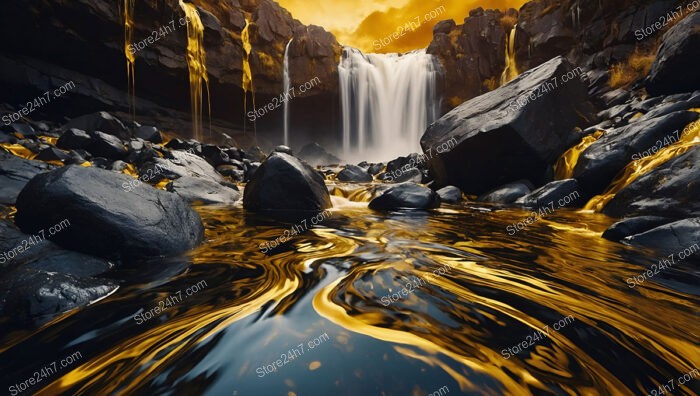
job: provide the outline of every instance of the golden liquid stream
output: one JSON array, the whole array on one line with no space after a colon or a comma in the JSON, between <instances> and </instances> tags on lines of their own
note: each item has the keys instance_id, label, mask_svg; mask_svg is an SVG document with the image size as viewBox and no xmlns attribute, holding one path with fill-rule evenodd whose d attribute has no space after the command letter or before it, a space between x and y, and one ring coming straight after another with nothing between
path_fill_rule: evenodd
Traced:
<instances>
[{"instance_id":1,"label":"golden liquid stream","mask_svg":"<svg viewBox=\"0 0 700 396\"><path fill-rule=\"evenodd\" d=\"M247 17L246 19L246 24L241 33L241 39L243 48L245 53L243 58L242 73L242 87L244 91L244 118L247 113L247 93L251 91L253 106L255 109L255 95L252 72L250 64L250 55L252 51L252 45L250 39L250 27L251 23ZM256 134L256 121L253 121L255 134ZM244 134L245 132L245 119L244 121Z\"/></svg>"},{"instance_id":2,"label":"golden liquid stream","mask_svg":"<svg viewBox=\"0 0 700 396\"><path fill-rule=\"evenodd\" d=\"M554 165L555 176L556 180L563 180L572 178L575 167L581 154L582 153L603 135L604 131L598 131L593 134L586 136L576 145L572 147L564 153Z\"/></svg>"},{"instance_id":3,"label":"golden liquid stream","mask_svg":"<svg viewBox=\"0 0 700 396\"><path fill-rule=\"evenodd\" d=\"M188 37L187 54L187 60L189 72L191 105L194 138L200 142L203 137L202 123L203 113L203 96L202 81L206 85L209 110L210 124L211 131L211 109L208 74L206 67L206 56L203 42L204 30L199 14L195 5L179 0L179 7L185 12L187 19L187 33Z\"/></svg>"},{"instance_id":4,"label":"golden liquid stream","mask_svg":"<svg viewBox=\"0 0 700 396\"><path fill-rule=\"evenodd\" d=\"M130 51L130 46L133 42L134 14L135 0L123 0L123 7L122 11L124 20L124 51L126 59L128 86L128 93L130 101L130 113L132 114L132 118L135 119L135 110L136 106L135 99L135 54Z\"/></svg>"},{"instance_id":5,"label":"golden liquid stream","mask_svg":"<svg viewBox=\"0 0 700 396\"><path fill-rule=\"evenodd\" d=\"M516 24L511 31L509 36L506 37L505 53L505 57L506 61L505 68L502 74L501 79L501 85L505 85L505 84L515 78L520 74L517 68L515 56L515 41L517 25Z\"/></svg>"},{"instance_id":6,"label":"golden liquid stream","mask_svg":"<svg viewBox=\"0 0 700 396\"><path fill-rule=\"evenodd\" d=\"M653 155L636 160L628 164L615 179L604 193L594 197L585 205L584 210L591 210L599 212L623 189L631 184L640 177L646 174L664 163L685 153L691 148L700 144L700 119L686 126L683 131L678 142L665 147ZM700 113L700 109L693 109L692 111Z\"/></svg>"}]
</instances>

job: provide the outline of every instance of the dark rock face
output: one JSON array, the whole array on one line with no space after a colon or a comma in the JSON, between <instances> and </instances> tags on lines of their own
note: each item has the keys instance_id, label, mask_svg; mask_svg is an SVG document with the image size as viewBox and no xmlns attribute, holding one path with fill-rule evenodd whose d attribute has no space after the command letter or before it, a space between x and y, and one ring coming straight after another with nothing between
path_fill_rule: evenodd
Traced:
<instances>
[{"instance_id":1,"label":"dark rock face","mask_svg":"<svg viewBox=\"0 0 700 396\"><path fill-rule=\"evenodd\" d=\"M234 189L206 179L197 178L186 176L174 181L167 186L168 191L173 192L180 196L191 204L220 204L229 205L238 201L241 196L240 192Z\"/></svg>"},{"instance_id":2,"label":"dark rock face","mask_svg":"<svg viewBox=\"0 0 700 396\"><path fill-rule=\"evenodd\" d=\"M85 115L74 119L67 123L63 128L68 130L73 129L78 129L87 132L91 134L97 131L118 137L120 139L128 139L131 137L131 133L119 119L106 112L102 111L97 113ZM74 147L78 149L82 147Z\"/></svg>"},{"instance_id":3,"label":"dark rock face","mask_svg":"<svg viewBox=\"0 0 700 396\"><path fill-rule=\"evenodd\" d=\"M369 203L369 208L374 210L385 211L404 209L417 209L422 210L440 208L440 198L438 194L428 188L412 183L404 183L388 189Z\"/></svg>"},{"instance_id":4,"label":"dark rock face","mask_svg":"<svg viewBox=\"0 0 700 396\"><path fill-rule=\"evenodd\" d=\"M486 202L508 204L513 203L518 199L530 193L533 187L531 183L524 181L519 181L504 185L488 192L478 197L478 202Z\"/></svg>"},{"instance_id":5,"label":"dark rock face","mask_svg":"<svg viewBox=\"0 0 700 396\"><path fill-rule=\"evenodd\" d=\"M387 173L383 174L383 180L394 183L402 183L407 182L418 183L422 183L424 175L419 169L415 168L410 168L404 171L398 170L391 173Z\"/></svg>"},{"instance_id":6,"label":"dark rock face","mask_svg":"<svg viewBox=\"0 0 700 396\"><path fill-rule=\"evenodd\" d=\"M468 193L483 193L503 184L522 179L527 179L540 185L548 181L552 165L564 151L581 138L575 130L577 126L589 124L593 117L585 85L578 78L562 83L562 77L572 70L571 64L563 58L559 57L524 73L514 80L502 87L462 104L431 125L421 139L421 145L424 151L437 152L429 160L430 170L438 185L454 185ZM543 91L553 78L559 80L559 86L545 93Z\"/></svg>"},{"instance_id":7,"label":"dark rock face","mask_svg":"<svg viewBox=\"0 0 700 396\"><path fill-rule=\"evenodd\" d=\"M134 130L134 137L138 138L154 143L158 144L163 143L162 136L156 127L150 126L144 126L138 125Z\"/></svg>"},{"instance_id":8,"label":"dark rock face","mask_svg":"<svg viewBox=\"0 0 700 396\"><path fill-rule=\"evenodd\" d=\"M105 158L112 160L116 160L125 158L127 154L127 150L122 141L118 138L114 136L97 131L92 133L94 137L87 149L92 155Z\"/></svg>"},{"instance_id":9,"label":"dark rock face","mask_svg":"<svg viewBox=\"0 0 700 396\"><path fill-rule=\"evenodd\" d=\"M81 307L107 296L119 287L111 281L86 277L79 277L67 274L27 269L21 269L8 278L0 280L0 289L8 291L0 301L0 313L23 323L32 323L38 325L48 322L56 316L77 307Z\"/></svg>"},{"instance_id":10,"label":"dark rock face","mask_svg":"<svg viewBox=\"0 0 700 396\"><path fill-rule=\"evenodd\" d=\"M674 218L684 218L694 216L700 213L700 146L694 146L688 152L669 161L636 180L628 186L621 190L603 209L603 213L617 217L647 215L666 216Z\"/></svg>"},{"instance_id":11,"label":"dark rock face","mask_svg":"<svg viewBox=\"0 0 700 396\"><path fill-rule=\"evenodd\" d=\"M612 225L603 233L602 237L609 240L617 242L622 240L627 237L645 232L665 224L672 222L672 220L664 217L654 216L641 216L637 217L627 218Z\"/></svg>"},{"instance_id":12,"label":"dark rock face","mask_svg":"<svg viewBox=\"0 0 700 396\"><path fill-rule=\"evenodd\" d=\"M210 165L207 161L195 155L188 152L176 151L171 151L169 155L173 158L155 158L154 162L144 165L140 172L141 176L148 177L155 175L161 175L169 179L176 179L184 176L188 176L206 179L216 182L224 181L222 176L216 172L215 168Z\"/></svg>"},{"instance_id":13,"label":"dark rock face","mask_svg":"<svg viewBox=\"0 0 700 396\"><path fill-rule=\"evenodd\" d=\"M48 235L52 227L62 223L61 231L52 236L51 240L66 248L104 257L123 258L137 258L176 255L194 247L203 240L203 226L199 217L179 196L158 190L143 184L139 187L127 189L135 180L128 176L95 168L68 166L51 172L37 176L30 181L18 197L16 221L23 232L34 234L42 230Z\"/></svg>"},{"instance_id":14,"label":"dark rock face","mask_svg":"<svg viewBox=\"0 0 700 396\"><path fill-rule=\"evenodd\" d=\"M14 205L18 195L31 178L41 173L48 172L56 167L43 162L23 159L0 150L0 204L5 204Z\"/></svg>"},{"instance_id":15,"label":"dark rock face","mask_svg":"<svg viewBox=\"0 0 700 396\"><path fill-rule=\"evenodd\" d=\"M498 86L501 74L504 69L506 37L510 34L510 30L518 15L517 10L511 9L504 13L497 10L485 10L478 8L470 12L463 25L458 26L451 20L439 22L435 27L433 40L428 47L427 52L437 57L443 66L444 74L444 82L445 112L463 102L486 92Z\"/></svg>"},{"instance_id":16,"label":"dark rock face","mask_svg":"<svg viewBox=\"0 0 700 396\"><path fill-rule=\"evenodd\" d=\"M298 159L287 154L274 152L260 166L252 176L244 191L244 206L247 210L256 211L321 211L332 207L329 194L323 179L319 173L309 165Z\"/></svg>"},{"instance_id":17,"label":"dark rock face","mask_svg":"<svg viewBox=\"0 0 700 396\"><path fill-rule=\"evenodd\" d=\"M695 11L673 27L664 35L662 44L658 51L656 58L648 77L646 86L649 93L653 95L681 93L700 89L700 76L697 72L697 66L700 62L700 12Z\"/></svg>"},{"instance_id":18,"label":"dark rock face","mask_svg":"<svg viewBox=\"0 0 700 396\"><path fill-rule=\"evenodd\" d=\"M661 226L625 239L633 246L642 246L654 249L666 255L674 255L677 261L681 252L687 252L691 249L691 256L696 259L700 258L700 247L698 244L700 241L700 218L690 218Z\"/></svg>"},{"instance_id":19,"label":"dark rock face","mask_svg":"<svg viewBox=\"0 0 700 396\"><path fill-rule=\"evenodd\" d=\"M437 195L438 194L442 202L451 203L459 203L462 199L462 192L457 187L451 186L447 186L437 191Z\"/></svg>"},{"instance_id":20,"label":"dark rock face","mask_svg":"<svg viewBox=\"0 0 700 396\"><path fill-rule=\"evenodd\" d=\"M698 113L682 111L657 118L635 122L629 125L608 131L581 154L574 170L573 176L580 181L583 189L588 193L595 194L603 191L620 171L630 162L642 156L644 152L654 148L660 149L669 144L663 144L664 138L668 142L673 139L677 140L682 130L691 122L698 118Z\"/></svg>"},{"instance_id":21,"label":"dark rock face","mask_svg":"<svg viewBox=\"0 0 700 396\"><path fill-rule=\"evenodd\" d=\"M354 165L347 165L342 171L337 174L337 180L344 182L348 182L363 183L371 182L373 179L372 175L371 175L363 169L358 166Z\"/></svg>"},{"instance_id":22,"label":"dark rock face","mask_svg":"<svg viewBox=\"0 0 700 396\"><path fill-rule=\"evenodd\" d=\"M581 197L577 180L573 179L564 180L551 182L527 195L517 199L515 203L527 206L536 207L543 207L547 206L557 208L574 206L581 201Z\"/></svg>"},{"instance_id":23,"label":"dark rock face","mask_svg":"<svg viewBox=\"0 0 700 396\"><path fill-rule=\"evenodd\" d=\"M317 143L313 142L306 145L299 151L298 157L313 166L336 164L340 163L342 161L340 159L332 154L328 153L324 148Z\"/></svg>"},{"instance_id":24,"label":"dark rock face","mask_svg":"<svg viewBox=\"0 0 700 396\"><path fill-rule=\"evenodd\" d=\"M84 149L88 147L92 140L92 138L89 134L84 131L79 129L71 128L64 133L58 140L56 146L62 149L70 150L73 149Z\"/></svg>"}]
</instances>

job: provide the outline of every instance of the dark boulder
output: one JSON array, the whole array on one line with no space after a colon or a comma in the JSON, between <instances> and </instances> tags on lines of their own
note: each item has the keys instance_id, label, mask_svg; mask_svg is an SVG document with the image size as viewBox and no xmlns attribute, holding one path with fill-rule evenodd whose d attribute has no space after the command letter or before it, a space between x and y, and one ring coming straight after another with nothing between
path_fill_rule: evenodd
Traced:
<instances>
[{"instance_id":1,"label":"dark boulder","mask_svg":"<svg viewBox=\"0 0 700 396\"><path fill-rule=\"evenodd\" d=\"M642 233L673 221L668 218L656 216L642 216L638 217L627 218L615 223L611 226L603 233L602 237L609 240L617 242L620 241L629 236Z\"/></svg>"},{"instance_id":2,"label":"dark boulder","mask_svg":"<svg viewBox=\"0 0 700 396\"><path fill-rule=\"evenodd\" d=\"M138 125L134 130L133 136L156 144L159 144L163 142L162 136L156 127L150 126L144 126Z\"/></svg>"},{"instance_id":3,"label":"dark boulder","mask_svg":"<svg viewBox=\"0 0 700 396\"><path fill-rule=\"evenodd\" d=\"M369 164L367 171L368 173L372 175L376 175L380 173L385 168L385 164L381 163L372 163L374 164Z\"/></svg>"},{"instance_id":4,"label":"dark boulder","mask_svg":"<svg viewBox=\"0 0 700 396\"><path fill-rule=\"evenodd\" d=\"M24 159L5 152L0 149L0 204L5 204L14 205L17 198L20 192L29 181L31 179L38 174L52 170L55 166L44 163L45 162Z\"/></svg>"},{"instance_id":5,"label":"dark boulder","mask_svg":"<svg viewBox=\"0 0 700 396\"><path fill-rule=\"evenodd\" d=\"M462 192L457 187L451 186L447 186L437 191L437 192L442 202L451 203L459 203L462 199Z\"/></svg>"},{"instance_id":6,"label":"dark boulder","mask_svg":"<svg viewBox=\"0 0 700 396\"><path fill-rule=\"evenodd\" d=\"M274 150L274 152L277 152L286 154L290 155L294 155L292 149L289 147L285 145L278 145Z\"/></svg>"},{"instance_id":7,"label":"dark boulder","mask_svg":"<svg viewBox=\"0 0 700 396\"><path fill-rule=\"evenodd\" d=\"M92 134L93 138L87 149L91 154L97 157L102 157L113 160L124 159L128 153L128 152L122 141L117 137L97 131Z\"/></svg>"},{"instance_id":8,"label":"dark boulder","mask_svg":"<svg viewBox=\"0 0 700 396\"><path fill-rule=\"evenodd\" d=\"M234 165L221 165L216 168L217 172L224 176L229 177L233 180L237 182L245 182L245 171L239 167Z\"/></svg>"},{"instance_id":9,"label":"dark boulder","mask_svg":"<svg viewBox=\"0 0 700 396\"><path fill-rule=\"evenodd\" d=\"M47 162L50 161L67 162L72 160L72 157L68 154L54 147L47 147L39 151L39 152L35 158L33 159Z\"/></svg>"},{"instance_id":10,"label":"dark boulder","mask_svg":"<svg viewBox=\"0 0 700 396\"><path fill-rule=\"evenodd\" d=\"M332 207L330 197L323 178L316 170L301 160L287 154L274 152L262 163L252 176L244 191L244 206L247 210L256 211L321 211Z\"/></svg>"},{"instance_id":11,"label":"dark boulder","mask_svg":"<svg viewBox=\"0 0 700 396\"><path fill-rule=\"evenodd\" d=\"M696 145L684 154L672 159L639 178L617 193L613 199L603 208L603 213L615 217L649 215L677 218L685 218L700 215L700 146Z\"/></svg>"},{"instance_id":12,"label":"dark boulder","mask_svg":"<svg viewBox=\"0 0 700 396\"><path fill-rule=\"evenodd\" d=\"M168 185L167 190L175 193L187 201L192 204L223 204L228 205L233 204L239 200L241 196L240 192L234 189L206 179L185 176L177 179Z\"/></svg>"},{"instance_id":13,"label":"dark boulder","mask_svg":"<svg viewBox=\"0 0 700 396\"><path fill-rule=\"evenodd\" d=\"M203 145L201 157L205 159L208 163L215 167L227 164L231 161L228 155L225 151L218 147L213 145Z\"/></svg>"},{"instance_id":14,"label":"dark boulder","mask_svg":"<svg viewBox=\"0 0 700 396\"><path fill-rule=\"evenodd\" d=\"M507 183L521 179L527 179L539 184L547 182L550 177L552 165L564 152L580 139L575 127L589 124L593 117L585 86L577 77L565 82L560 82L572 69L571 64L561 56L530 70L502 87L466 102L453 110L431 125L421 139L423 151L432 153L429 160L431 173L438 185L454 185L466 192L480 194ZM560 81L558 87L551 88L553 79Z\"/></svg>"},{"instance_id":15,"label":"dark boulder","mask_svg":"<svg viewBox=\"0 0 700 396\"><path fill-rule=\"evenodd\" d=\"M62 127L67 130L73 128L79 129L87 132L91 134L98 131L117 137L120 139L125 140L131 138L131 133L119 119L104 111L86 115L75 118Z\"/></svg>"},{"instance_id":16,"label":"dark boulder","mask_svg":"<svg viewBox=\"0 0 700 396\"><path fill-rule=\"evenodd\" d=\"M477 201L482 202L486 202L508 204L514 203L518 199L527 195L531 192L534 187L529 181L518 181L516 182L510 183L490 191L478 197Z\"/></svg>"},{"instance_id":17,"label":"dark boulder","mask_svg":"<svg viewBox=\"0 0 700 396\"><path fill-rule=\"evenodd\" d=\"M647 80L646 87L648 92L653 95L672 94L700 89L700 76L697 72L697 66L700 62L700 12L696 11L686 17L664 34L662 43L658 51Z\"/></svg>"},{"instance_id":18,"label":"dark boulder","mask_svg":"<svg viewBox=\"0 0 700 396\"><path fill-rule=\"evenodd\" d=\"M134 185L134 179L126 175L91 167L68 166L36 176L25 187L18 197L16 222L23 232L33 234L43 230L47 233L58 224L63 224L61 231L52 236L51 240L66 248L108 258L136 258L177 255L198 245L203 240L203 226L200 218L183 199L176 195L156 189L144 184Z\"/></svg>"},{"instance_id":19,"label":"dark boulder","mask_svg":"<svg viewBox=\"0 0 700 396\"><path fill-rule=\"evenodd\" d=\"M615 177L629 162L646 156L645 152L660 149L678 138L684 128L691 122L697 119L699 115L693 112L681 111L657 118L636 122L626 126L608 131L582 153L574 169L573 177L579 180L583 190L588 195L600 193L612 182Z\"/></svg>"},{"instance_id":20,"label":"dark boulder","mask_svg":"<svg viewBox=\"0 0 700 396\"><path fill-rule=\"evenodd\" d=\"M152 174L160 168L159 172L166 178L170 179L174 179L185 176L191 176L206 179L217 182L223 181L222 176L216 172L215 168L210 165L207 161L195 155L188 152L178 151L170 151L171 158L155 158L155 162L149 162L142 168L140 173L144 176L144 171L149 172Z\"/></svg>"},{"instance_id":21,"label":"dark boulder","mask_svg":"<svg viewBox=\"0 0 700 396\"><path fill-rule=\"evenodd\" d=\"M581 196L579 190L579 183L574 179L568 179L566 180L554 181L516 200L515 203L521 205L532 207L544 207L548 206L556 209L564 207L571 207L581 203Z\"/></svg>"},{"instance_id":22,"label":"dark boulder","mask_svg":"<svg viewBox=\"0 0 700 396\"><path fill-rule=\"evenodd\" d=\"M369 208L375 210L386 211L404 209L416 209L423 210L440 208L440 198L438 194L430 189L413 183L404 183L388 189L369 203Z\"/></svg>"},{"instance_id":23,"label":"dark boulder","mask_svg":"<svg viewBox=\"0 0 700 396\"><path fill-rule=\"evenodd\" d=\"M92 138L89 134L82 130L78 129L72 128L62 134L58 140L56 144L57 147L63 149L85 149L91 144Z\"/></svg>"},{"instance_id":24,"label":"dark boulder","mask_svg":"<svg viewBox=\"0 0 700 396\"><path fill-rule=\"evenodd\" d=\"M337 176L337 180L344 182L365 183L373 181L373 177L366 171L360 167L355 165L347 165L343 170L339 172Z\"/></svg>"},{"instance_id":25,"label":"dark boulder","mask_svg":"<svg viewBox=\"0 0 700 396\"><path fill-rule=\"evenodd\" d=\"M700 258L700 218L690 218L667 224L633 236L626 238L626 241L633 246L641 246L654 249L665 255L674 255L675 259L679 259L682 251L685 256L691 256L696 259Z\"/></svg>"},{"instance_id":26,"label":"dark boulder","mask_svg":"<svg viewBox=\"0 0 700 396\"><path fill-rule=\"evenodd\" d=\"M405 183L403 182L422 183L424 176L420 169L414 168L409 168L405 170L396 170L391 173L386 173L382 174L382 180L393 183Z\"/></svg>"}]
</instances>

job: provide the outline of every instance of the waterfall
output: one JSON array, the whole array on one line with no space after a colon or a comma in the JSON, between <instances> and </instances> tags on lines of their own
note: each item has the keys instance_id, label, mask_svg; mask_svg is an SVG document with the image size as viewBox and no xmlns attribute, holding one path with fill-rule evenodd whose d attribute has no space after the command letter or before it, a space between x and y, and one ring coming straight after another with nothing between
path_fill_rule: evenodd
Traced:
<instances>
[{"instance_id":1,"label":"waterfall","mask_svg":"<svg viewBox=\"0 0 700 396\"><path fill-rule=\"evenodd\" d=\"M505 85L505 84L519 75L515 58L515 42L517 26L516 24L512 29L509 36L506 36L505 49L505 67L501 77L501 85Z\"/></svg>"},{"instance_id":2,"label":"waterfall","mask_svg":"<svg viewBox=\"0 0 700 396\"><path fill-rule=\"evenodd\" d=\"M128 85L128 89L130 113L132 114L132 120L135 121L135 111L136 107L135 90L135 54L130 49L132 41L134 26L134 14L135 0L123 0L122 12L124 20L124 49L126 60Z\"/></svg>"},{"instance_id":3,"label":"waterfall","mask_svg":"<svg viewBox=\"0 0 700 396\"><path fill-rule=\"evenodd\" d=\"M255 95L252 71L250 64L250 55L252 51L252 45L250 39L250 29L251 23L247 17L245 18L246 24L241 33L241 40L244 51L242 70L242 87L244 91L244 117L247 112L247 94L250 90L252 97L253 110L256 108L255 101ZM254 126L255 136L257 136L256 120L253 121ZM246 131L246 122L244 118L243 124L244 128L244 135Z\"/></svg>"},{"instance_id":4,"label":"waterfall","mask_svg":"<svg viewBox=\"0 0 700 396\"><path fill-rule=\"evenodd\" d=\"M293 39L292 37L286 46L284 54L283 75L283 97L287 98L286 97L290 90L291 86L289 69L289 49ZM289 100L284 100L284 144L289 146Z\"/></svg>"},{"instance_id":5,"label":"waterfall","mask_svg":"<svg viewBox=\"0 0 700 396\"><path fill-rule=\"evenodd\" d=\"M437 92L436 85L440 66L436 59L422 50L401 55L397 54L364 54L355 48L345 47L339 66L339 72L343 137L342 144L344 160L349 161L359 159L377 161L390 160L402 155L421 151L419 140L426 129L439 115L440 103Z\"/></svg>"}]
</instances>

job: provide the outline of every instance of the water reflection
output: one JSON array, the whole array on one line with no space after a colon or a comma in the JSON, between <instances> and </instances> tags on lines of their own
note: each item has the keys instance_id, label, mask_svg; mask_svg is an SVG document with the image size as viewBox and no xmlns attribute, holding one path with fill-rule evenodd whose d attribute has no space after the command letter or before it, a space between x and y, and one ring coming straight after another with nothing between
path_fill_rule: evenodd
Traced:
<instances>
[{"instance_id":1,"label":"water reflection","mask_svg":"<svg viewBox=\"0 0 700 396\"><path fill-rule=\"evenodd\" d=\"M525 211L492 207L450 207L439 211L383 214L366 209L366 204L345 202L321 223L266 254L259 247L295 225L247 214L240 208L198 207L207 227L207 243L191 254L192 266L184 272L173 270L167 283L134 278L110 298L31 333L14 333L3 335L2 372L11 381L20 381L54 358L79 349L85 359L38 392L44 395L67 394L347 395L425 395L446 385L452 394L643 394L700 366L698 272L691 262L675 266L632 290L623 281L658 260L652 255L599 238L613 220L602 215L561 210L511 237L505 227L529 216ZM132 316L204 279L209 286L140 326ZM547 325L550 335L507 358L501 351L517 345ZM556 332L550 326L570 314L576 320ZM257 369L284 359L288 361L262 377ZM700 380L682 388L677 385L674 394L694 394ZM310 349L307 343L326 333L330 340ZM425 280L403 295L407 279ZM305 352L289 360L289 351L307 344ZM398 292L400 297L385 305L381 297ZM362 202L372 193L346 192ZM448 268L436 277L435 270Z\"/></svg>"}]
</instances>

